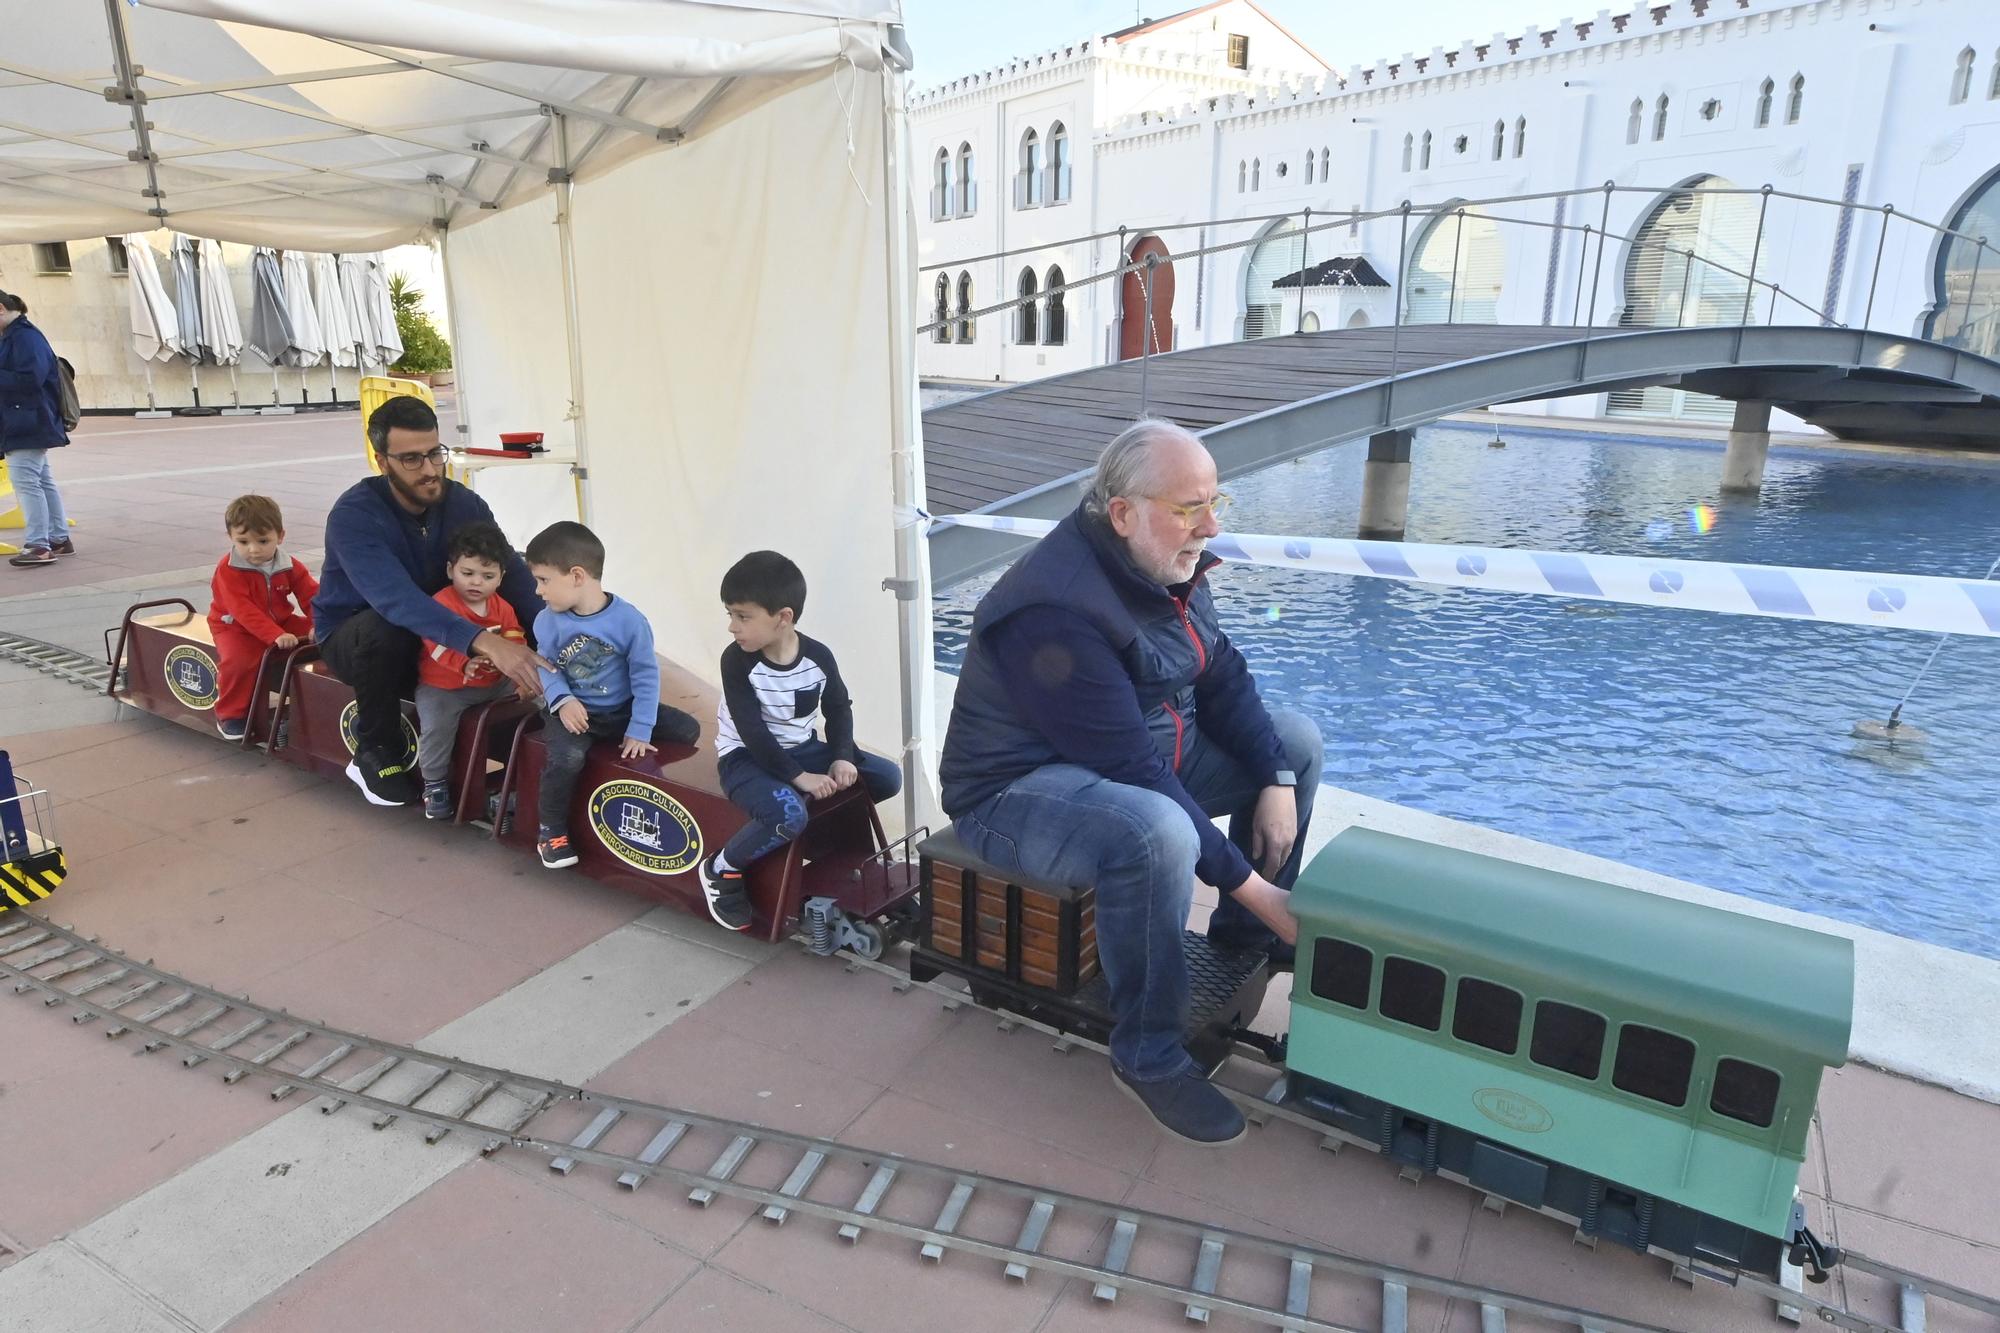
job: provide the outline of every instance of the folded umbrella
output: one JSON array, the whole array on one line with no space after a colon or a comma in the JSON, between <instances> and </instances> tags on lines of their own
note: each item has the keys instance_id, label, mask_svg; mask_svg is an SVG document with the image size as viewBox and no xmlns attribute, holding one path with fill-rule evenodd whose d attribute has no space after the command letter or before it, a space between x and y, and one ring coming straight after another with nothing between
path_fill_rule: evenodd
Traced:
<instances>
[{"instance_id":1,"label":"folded umbrella","mask_svg":"<svg viewBox=\"0 0 2000 1333\"><path fill-rule=\"evenodd\" d=\"M124 236L129 272L128 296L131 343L135 355L140 359L147 386L148 410L158 413L152 382L151 366L154 361L169 359L180 352L178 315L165 290L157 264L157 255L145 233L135 233Z\"/></svg>"},{"instance_id":2,"label":"folded umbrella","mask_svg":"<svg viewBox=\"0 0 2000 1333\"><path fill-rule=\"evenodd\" d=\"M272 405L277 408L280 396L277 369L280 364L290 364L298 348L290 310L286 303L283 274L277 252L267 247L257 247L252 254L252 308L247 343L272 369Z\"/></svg>"}]
</instances>

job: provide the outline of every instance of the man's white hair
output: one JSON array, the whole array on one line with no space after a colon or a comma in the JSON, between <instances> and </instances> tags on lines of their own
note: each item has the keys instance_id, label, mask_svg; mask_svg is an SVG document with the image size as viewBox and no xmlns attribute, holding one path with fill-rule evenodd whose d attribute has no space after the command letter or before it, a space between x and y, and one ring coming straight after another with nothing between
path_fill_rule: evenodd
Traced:
<instances>
[{"instance_id":1,"label":"man's white hair","mask_svg":"<svg viewBox=\"0 0 2000 1333\"><path fill-rule=\"evenodd\" d=\"M1151 495L1157 477L1153 446L1183 439L1201 447L1198 438L1181 426L1165 420L1148 418L1137 421L1114 438L1103 450L1085 498L1085 511L1096 518L1106 517L1111 499L1119 497L1131 499Z\"/></svg>"}]
</instances>

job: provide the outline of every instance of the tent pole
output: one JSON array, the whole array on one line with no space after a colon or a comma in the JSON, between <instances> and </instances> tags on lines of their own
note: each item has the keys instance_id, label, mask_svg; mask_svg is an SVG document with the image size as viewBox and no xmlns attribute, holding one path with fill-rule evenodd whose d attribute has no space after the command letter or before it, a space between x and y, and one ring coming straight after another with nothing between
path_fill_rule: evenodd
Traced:
<instances>
[{"instance_id":1,"label":"tent pole","mask_svg":"<svg viewBox=\"0 0 2000 1333\"><path fill-rule=\"evenodd\" d=\"M919 516L924 500L919 417L915 409L916 386L908 375L915 345L904 279L912 271L908 187L903 165L905 146L901 132L901 72L884 62L883 151L886 270L892 284L888 314L890 404L895 577L884 585L898 598L898 649L901 705L904 835L913 834L920 826L920 787L928 791L925 743L933 723L923 715L930 669L929 578L926 531Z\"/></svg>"},{"instance_id":2,"label":"tent pole","mask_svg":"<svg viewBox=\"0 0 2000 1333\"><path fill-rule=\"evenodd\" d=\"M448 241L448 220L440 219L437 231L441 273L443 277L447 334L452 347L453 392L456 420L455 430L460 448L469 445L471 429L465 378L456 320L456 303Z\"/></svg>"},{"instance_id":3,"label":"tent pole","mask_svg":"<svg viewBox=\"0 0 2000 1333\"><path fill-rule=\"evenodd\" d=\"M588 458L586 419L583 398L583 375L572 223L573 189L566 114L552 110L557 166L550 176L557 188L557 219L570 389L568 418L571 423L575 454L574 473L580 483L578 489L579 519L588 526L592 516L592 489Z\"/></svg>"}]
</instances>

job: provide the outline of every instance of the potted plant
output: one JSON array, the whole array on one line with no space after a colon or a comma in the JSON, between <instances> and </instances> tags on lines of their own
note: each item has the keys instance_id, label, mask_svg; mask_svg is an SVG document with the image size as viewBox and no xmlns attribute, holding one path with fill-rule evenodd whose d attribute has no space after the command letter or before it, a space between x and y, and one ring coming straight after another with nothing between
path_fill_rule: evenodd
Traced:
<instances>
[{"instance_id":1,"label":"potted plant","mask_svg":"<svg viewBox=\"0 0 2000 1333\"><path fill-rule=\"evenodd\" d=\"M422 306L422 293L401 274L391 276L389 285L390 301L396 317L398 332L404 346L404 354L389 368L394 375L428 384L451 383L452 349Z\"/></svg>"}]
</instances>

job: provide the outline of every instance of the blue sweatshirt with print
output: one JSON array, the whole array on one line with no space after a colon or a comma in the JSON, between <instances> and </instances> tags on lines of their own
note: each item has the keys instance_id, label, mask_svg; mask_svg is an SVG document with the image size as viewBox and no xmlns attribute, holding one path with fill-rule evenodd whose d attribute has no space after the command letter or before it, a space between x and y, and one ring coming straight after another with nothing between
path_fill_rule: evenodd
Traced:
<instances>
[{"instance_id":1,"label":"blue sweatshirt with print","mask_svg":"<svg viewBox=\"0 0 2000 1333\"><path fill-rule=\"evenodd\" d=\"M626 737L650 743L657 720L660 680L652 631L644 615L628 602L612 595L602 609L587 615L544 608L535 618L534 629L538 649L557 669L541 671L546 706L552 715L566 699L576 698L592 713L610 712L629 703L631 710Z\"/></svg>"}]
</instances>

